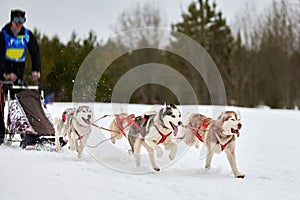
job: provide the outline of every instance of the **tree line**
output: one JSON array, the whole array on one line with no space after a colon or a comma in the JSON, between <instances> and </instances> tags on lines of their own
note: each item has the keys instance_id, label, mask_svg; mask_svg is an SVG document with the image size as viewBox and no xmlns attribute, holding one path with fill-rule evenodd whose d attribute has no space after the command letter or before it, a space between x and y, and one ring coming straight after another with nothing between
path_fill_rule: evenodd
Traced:
<instances>
[{"instance_id":1,"label":"tree line","mask_svg":"<svg viewBox=\"0 0 300 200\"><path fill-rule=\"evenodd\" d=\"M216 64L224 82L226 93L227 103L231 105L254 107L263 104L275 108L292 108L300 105L300 11L299 4L290 4L288 0L273 3L270 8L257 15L247 8L238 18L234 26L229 26L226 19L215 3L209 0L196 0L189 5L187 11L183 12L180 21L171 25L170 29L184 34L194 39L206 50ZM99 41L95 33L91 31L86 39L78 39L76 32L72 34L70 41L63 44L56 35L52 38L40 34L35 28L34 33L39 41L42 59L42 81L46 94L55 92L54 101L72 101L72 91L77 72L89 53L98 48L102 58L109 59L124 47L128 41ZM96 84L97 88L94 101L105 102L110 102L115 83L127 72L136 66L149 63L159 63L170 66L182 74L194 88L200 104L211 104L210 95L202 76L197 74L189 62L179 56L167 51L155 49L144 49L127 52L113 61L106 70ZM137 3L134 7L121 13L115 27L115 32L142 27L158 27L163 25L162 11L153 5ZM129 101L133 103L156 103L171 102L178 103L178 99L170 89L158 84L146 84L135 91ZM159 32L150 34L142 33L138 35L133 35L128 36L139 40L139 44L135 44L137 49L139 45L149 42L159 42ZM169 47L179 45L179 41L168 42ZM104 62L96 59L96 63L100 65ZM166 79L172 79L166 75ZM29 60L26 65L30 66Z\"/></svg>"}]
</instances>

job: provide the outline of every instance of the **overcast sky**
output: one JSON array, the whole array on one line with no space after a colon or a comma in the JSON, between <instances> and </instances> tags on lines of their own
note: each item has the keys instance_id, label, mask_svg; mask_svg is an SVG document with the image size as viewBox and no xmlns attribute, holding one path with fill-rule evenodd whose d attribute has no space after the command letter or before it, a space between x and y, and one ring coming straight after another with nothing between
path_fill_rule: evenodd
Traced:
<instances>
[{"instance_id":1,"label":"overcast sky","mask_svg":"<svg viewBox=\"0 0 300 200\"><path fill-rule=\"evenodd\" d=\"M26 11L26 15L27 21L25 26L31 29L35 27L42 33L50 37L57 34L62 42L66 42L70 39L71 33L75 30L79 38L86 38L90 30L94 30L97 34L97 39L106 39L113 34L112 26L116 23L117 17L122 11L130 9L136 1L145 2L154 2L166 14L166 28L170 28L170 24L181 21L181 15L183 11L186 11L188 6L193 0L83 0L12 0L1 0L0 13L0 26L3 27L10 19L10 9L20 8ZM233 23L236 16L244 9L247 2L259 9L266 9L271 6L272 0L215 0L217 4L217 8L221 10L227 19L229 23Z\"/></svg>"}]
</instances>

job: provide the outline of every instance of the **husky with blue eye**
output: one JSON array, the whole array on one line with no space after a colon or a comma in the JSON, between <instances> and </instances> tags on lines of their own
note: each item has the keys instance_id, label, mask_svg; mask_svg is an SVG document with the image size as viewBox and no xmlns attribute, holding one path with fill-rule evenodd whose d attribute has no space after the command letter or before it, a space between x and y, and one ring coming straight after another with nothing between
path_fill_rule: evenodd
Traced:
<instances>
[{"instance_id":1,"label":"husky with blue eye","mask_svg":"<svg viewBox=\"0 0 300 200\"><path fill-rule=\"evenodd\" d=\"M173 160L177 152L177 145L172 141L173 137L177 135L178 130L178 126L182 125L181 118L181 113L177 107L173 104L167 105L166 104L156 113L146 113L142 116L135 117L134 123L130 127L128 135L128 140L131 147L131 151L134 155L137 168L140 166L140 152L142 145L146 148L148 152L151 164L154 170L159 171L160 169L156 164L154 158L154 152L157 152L157 157L162 157L162 150L159 144L161 144L168 150L170 150L169 159Z\"/></svg>"}]
</instances>

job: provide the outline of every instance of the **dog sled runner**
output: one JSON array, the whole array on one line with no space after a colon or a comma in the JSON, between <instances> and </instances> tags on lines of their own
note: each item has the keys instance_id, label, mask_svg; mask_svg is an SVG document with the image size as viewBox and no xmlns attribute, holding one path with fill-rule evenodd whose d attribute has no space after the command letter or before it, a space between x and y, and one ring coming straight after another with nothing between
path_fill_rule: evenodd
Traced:
<instances>
[{"instance_id":1,"label":"dog sled runner","mask_svg":"<svg viewBox=\"0 0 300 200\"><path fill-rule=\"evenodd\" d=\"M7 93L8 112L7 121L7 143L11 144L13 142L20 142L20 146L25 149L29 145L33 145L49 143L49 144L54 145L55 137L55 131L52 118L48 110L47 109L43 99L43 91L40 86L19 86L6 83L8 92ZM16 141L14 135L19 135L20 139ZM11 94L18 91L14 96L14 98L11 98Z\"/></svg>"}]
</instances>

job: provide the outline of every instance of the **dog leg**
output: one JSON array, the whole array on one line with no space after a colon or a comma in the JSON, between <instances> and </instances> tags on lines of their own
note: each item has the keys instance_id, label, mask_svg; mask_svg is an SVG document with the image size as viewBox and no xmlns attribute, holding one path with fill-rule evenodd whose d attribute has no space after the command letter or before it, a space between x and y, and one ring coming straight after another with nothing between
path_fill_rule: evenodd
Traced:
<instances>
[{"instance_id":1,"label":"dog leg","mask_svg":"<svg viewBox=\"0 0 300 200\"><path fill-rule=\"evenodd\" d=\"M209 144L207 146L207 150L208 152L206 158L205 170L209 170L211 165L212 159L214 154L213 150L214 152L214 147L210 147L212 146Z\"/></svg>"},{"instance_id":2,"label":"dog leg","mask_svg":"<svg viewBox=\"0 0 300 200\"><path fill-rule=\"evenodd\" d=\"M134 156L136 164L136 167L140 167L141 163L141 158L140 154L141 146L141 141L142 143L141 139L136 139L136 141L134 145L134 149L133 153L134 151Z\"/></svg>"},{"instance_id":3,"label":"dog leg","mask_svg":"<svg viewBox=\"0 0 300 200\"><path fill-rule=\"evenodd\" d=\"M60 138L61 130L61 120L58 118L54 118L54 122L55 134L55 150L58 151L59 151L61 146L60 145L59 136Z\"/></svg>"},{"instance_id":4,"label":"dog leg","mask_svg":"<svg viewBox=\"0 0 300 200\"><path fill-rule=\"evenodd\" d=\"M169 159L172 160L173 160L176 155L177 151L178 147L177 149L177 144L173 143L174 142L170 142L166 144L165 147L167 150L170 150Z\"/></svg>"},{"instance_id":5,"label":"dog leg","mask_svg":"<svg viewBox=\"0 0 300 200\"><path fill-rule=\"evenodd\" d=\"M55 149L57 153L59 151L61 146L60 147L59 135L57 131L55 131Z\"/></svg>"},{"instance_id":6,"label":"dog leg","mask_svg":"<svg viewBox=\"0 0 300 200\"><path fill-rule=\"evenodd\" d=\"M82 140L77 140L78 146L77 145L78 158L81 158L83 151L87 143L87 139L88 140L90 134L89 133L85 135L86 136L81 139Z\"/></svg>"},{"instance_id":7,"label":"dog leg","mask_svg":"<svg viewBox=\"0 0 300 200\"><path fill-rule=\"evenodd\" d=\"M81 158L84 146L83 141L81 140L77 140L75 144L76 144L76 149L78 154L77 157L80 158Z\"/></svg>"},{"instance_id":8,"label":"dog leg","mask_svg":"<svg viewBox=\"0 0 300 200\"><path fill-rule=\"evenodd\" d=\"M80 144L78 144L82 141L75 139L74 141L75 145L75 149L78 155L77 156L79 159L81 156L79 148Z\"/></svg>"},{"instance_id":9,"label":"dog leg","mask_svg":"<svg viewBox=\"0 0 300 200\"><path fill-rule=\"evenodd\" d=\"M155 149L157 153L157 157L160 158L163 156L163 152L161 147L159 146L157 146L156 149Z\"/></svg>"},{"instance_id":10,"label":"dog leg","mask_svg":"<svg viewBox=\"0 0 300 200\"><path fill-rule=\"evenodd\" d=\"M114 145L116 141L116 138L115 140L116 134L112 132L110 132L111 134L111 141Z\"/></svg>"},{"instance_id":11,"label":"dog leg","mask_svg":"<svg viewBox=\"0 0 300 200\"><path fill-rule=\"evenodd\" d=\"M233 143L232 145L228 145L225 150L229 162L232 170L236 178L244 178L245 176L245 175L239 172L237 168L235 153L235 148Z\"/></svg>"},{"instance_id":12,"label":"dog leg","mask_svg":"<svg viewBox=\"0 0 300 200\"><path fill-rule=\"evenodd\" d=\"M195 140L193 144L194 145L196 149L199 149L200 145L199 140Z\"/></svg>"},{"instance_id":13,"label":"dog leg","mask_svg":"<svg viewBox=\"0 0 300 200\"><path fill-rule=\"evenodd\" d=\"M74 151L75 149L75 143L73 139L72 140L71 136L68 136L69 144L69 150Z\"/></svg>"},{"instance_id":14,"label":"dog leg","mask_svg":"<svg viewBox=\"0 0 300 200\"><path fill-rule=\"evenodd\" d=\"M150 162L152 166L155 171L160 171L160 168L156 165L154 157L154 149L150 147L147 143L144 142L143 144L146 149L147 149L150 161Z\"/></svg>"},{"instance_id":15,"label":"dog leg","mask_svg":"<svg viewBox=\"0 0 300 200\"><path fill-rule=\"evenodd\" d=\"M147 139L145 139L145 143L153 149L151 150L155 150L157 153L157 157L160 158L163 156L163 152L161 147L157 145L158 144L154 141Z\"/></svg>"}]
</instances>

